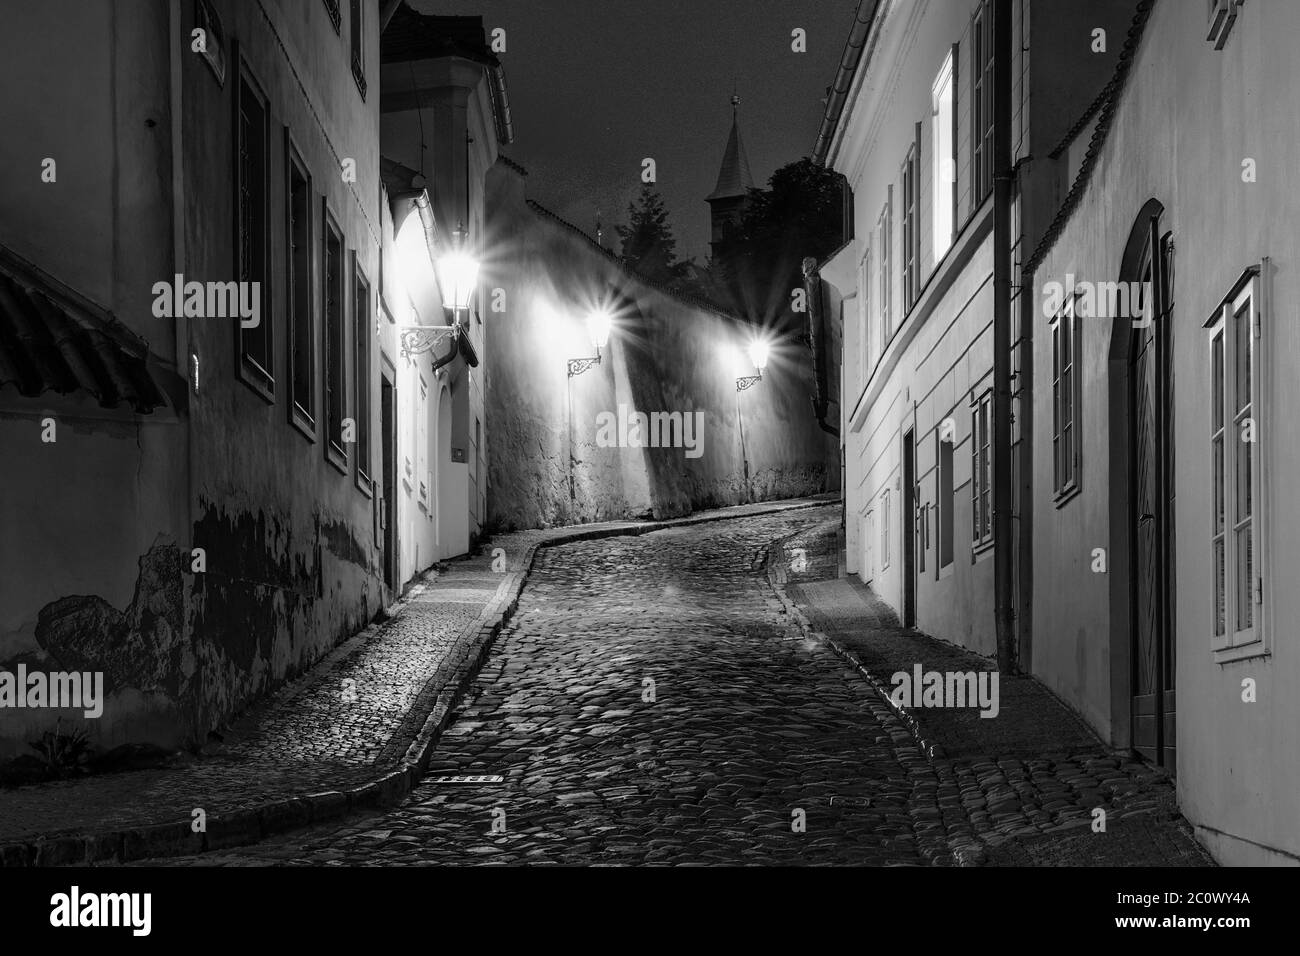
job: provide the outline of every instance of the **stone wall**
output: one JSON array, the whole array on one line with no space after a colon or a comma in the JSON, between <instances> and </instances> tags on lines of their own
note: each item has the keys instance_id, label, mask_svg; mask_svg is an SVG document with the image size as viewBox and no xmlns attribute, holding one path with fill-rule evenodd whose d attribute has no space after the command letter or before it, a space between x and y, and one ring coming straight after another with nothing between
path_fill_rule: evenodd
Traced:
<instances>
[{"instance_id":1,"label":"stone wall","mask_svg":"<svg viewBox=\"0 0 1300 956\"><path fill-rule=\"evenodd\" d=\"M734 367L732 356L747 345L751 329L737 318L647 285L579 230L525 199L525 173L502 161L488 175L488 255L485 263L487 347L488 524L503 530L651 515L659 519L738 502L814 494L834 487L838 480L836 440L818 427L811 402L813 381L809 350L802 341L776 342L761 383L737 393L734 378L754 370ZM695 434L669 426L678 447L636 447L638 429L629 427L621 437L610 423L634 420L636 412L678 414L699 424ZM584 324L589 311L604 305L614 314L613 330L599 365L575 377L567 376L567 360L595 355ZM609 438L627 439L611 448Z\"/></svg>"}]
</instances>

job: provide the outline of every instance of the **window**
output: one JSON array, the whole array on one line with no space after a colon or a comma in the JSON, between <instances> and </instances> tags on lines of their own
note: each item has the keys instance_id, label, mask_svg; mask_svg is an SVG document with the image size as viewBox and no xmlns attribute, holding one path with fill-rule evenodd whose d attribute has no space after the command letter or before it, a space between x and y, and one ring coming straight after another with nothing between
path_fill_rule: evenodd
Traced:
<instances>
[{"instance_id":1,"label":"window","mask_svg":"<svg viewBox=\"0 0 1300 956\"><path fill-rule=\"evenodd\" d=\"M1075 297L1069 289L1061 313L1051 322L1054 492L1058 502L1079 489L1082 435L1079 420L1082 391L1077 366L1081 343L1080 327L1074 312Z\"/></svg>"},{"instance_id":2,"label":"window","mask_svg":"<svg viewBox=\"0 0 1300 956\"><path fill-rule=\"evenodd\" d=\"M938 492L937 497L938 519L938 565L939 571L953 563L954 498L953 465L954 437L951 427L946 428L941 424L937 434L938 444Z\"/></svg>"},{"instance_id":3,"label":"window","mask_svg":"<svg viewBox=\"0 0 1300 956\"><path fill-rule=\"evenodd\" d=\"M370 288L358 265L354 254L354 301L353 318L354 340L354 414L357 449L356 457L357 481L366 491L370 488L371 455L369 429L370 417L370 359L371 353L370 344L373 333L370 327L371 319Z\"/></svg>"},{"instance_id":4,"label":"window","mask_svg":"<svg viewBox=\"0 0 1300 956\"><path fill-rule=\"evenodd\" d=\"M341 26L341 13L338 0L323 0L325 6L334 30L336 34L340 32Z\"/></svg>"},{"instance_id":5,"label":"window","mask_svg":"<svg viewBox=\"0 0 1300 956\"><path fill-rule=\"evenodd\" d=\"M423 375L419 380L419 402L416 419L417 434L416 439L419 501L427 507L429 500L428 447L430 442L428 400L428 387Z\"/></svg>"},{"instance_id":6,"label":"window","mask_svg":"<svg viewBox=\"0 0 1300 956\"><path fill-rule=\"evenodd\" d=\"M993 184L993 146L994 62L993 7L989 0L983 0L974 16L971 29L972 65L972 87L971 100L972 122L972 178L973 206L977 208L991 191Z\"/></svg>"},{"instance_id":7,"label":"window","mask_svg":"<svg viewBox=\"0 0 1300 956\"><path fill-rule=\"evenodd\" d=\"M236 90L236 256L237 278L242 288L256 286L255 298L259 321L256 326L247 329L237 317L241 378L269 400L273 394L274 382L272 373L273 323L266 306L270 299L267 293L269 238L269 139L267 102L250 76L242 71Z\"/></svg>"},{"instance_id":8,"label":"window","mask_svg":"<svg viewBox=\"0 0 1300 956\"><path fill-rule=\"evenodd\" d=\"M993 542L993 528L991 509L991 390L986 390L975 402L972 413L972 495L973 525L972 542L977 549Z\"/></svg>"},{"instance_id":9,"label":"window","mask_svg":"<svg viewBox=\"0 0 1300 956\"><path fill-rule=\"evenodd\" d=\"M286 283L288 288L289 345L290 357L288 373L291 398L291 420L311 437L315 431L315 331L313 327L313 242L310 213L311 203L311 178L285 130L287 183L286 191L287 225Z\"/></svg>"},{"instance_id":10,"label":"window","mask_svg":"<svg viewBox=\"0 0 1300 956\"><path fill-rule=\"evenodd\" d=\"M1252 644L1263 638L1256 606L1262 603L1262 574L1259 557L1260 503L1260 480L1258 432L1260 315L1258 306L1257 279L1252 276L1224 305L1210 326L1211 381L1210 444L1213 495L1212 538L1215 616L1213 646L1217 651Z\"/></svg>"},{"instance_id":11,"label":"window","mask_svg":"<svg viewBox=\"0 0 1300 956\"><path fill-rule=\"evenodd\" d=\"M345 468L348 457L344 440L344 419L346 411L344 297L345 293L344 254L343 236L326 208L324 219L324 259L323 278L325 381L326 443L327 455L341 468Z\"/></svg>"},{"instance_id":12,"label":"window","mask_svg":"<svg viewBox=\"0 0 1300 956\"><path fill-rule=\"evenodd\" d=\"M956 44L946 57L932 88L933 214L932 228L935 264L939 263L952 244L956 218L956 123L954 78L956 66L957 48Z\"/></svg>"},{"instance_id":13,"label":"window","mask_svg":"<svg viewBox=\"0 0 1300 956\"><path fill-rule=\"evenodd\" d=\"M205 35L204 48L200 54L217 80L219 87L223 86L226 74L226 41L222 21L209 0L196 0L195 19L195 27L203 30Z\"/></svg>"},{"instance_id":14,"label":"window","mask_svg":"<svg viewBox=\"0 0 1300 956\"><path fill-rule=\"evenodd\" d=\"M862 518L862 575L865 582L870 582L874 576L873 569L873 562L872 545L875 530L874 511L868 510Z\"/></svg>"},{"instance_id":15,"label":"window","mask_svg":"<svg viewBox=\"0 0 1300 956\"><path fill-rule=\"evenodd\" d=\"M1214 43L1216 50L1221 50L1225 46L1242 4L1242 0L1207 0L1208 12L1208 30L1207 41Z\"/></svg>"},{"instance_id":16,"label":"window","mask_svg":"<svg viewBox=\"0 0 1300 956\"><path fill-rule=\"evenodd\" d=\"M859 359L860 374L858 379L861 388L865 388L870 373L874 352L872 338L873 318L870 311L870 302L869 287L872 279L871 266L871 253L868 248L860 264L859 279L860 350Z\"/></svg>"},{"instance_id":17,"label":"window","mask_svg":"<svg viewBox=\"0 0 1300 956\"><path fill-rule=\"evenodd\" d=\"M891 263L890 259L892 204L892 185L887 189L887 199L878 222L876 247L879 255L878 294L876 299L880 312L880 347L882 354L887 348L892 335L891 308Z\"/></svg>"},{"instance_id":18,"label":"window","mask_svg":"<svg viewBox=\"0 0 1300 956\"><path fill-rule=\"evenodd\" d=\"M890 521L890 492L887 488L881 495L881 536L880 540L881 570L889 568L890 558L890 543L889 539Z\"/></svg>"},{"instance_id":19,"label":"window","mask_svg":"<svg viewBox=\"0 0 1300 956\"><path fill-rule=\"evenodd\" d=\"M361 0L349 0L350 20L351 68L353 76L363 101L366 95L367 87L365 75L364 46L364 9Z\"/></svg>"},{"instance_id":20,"label":"window","mask_svg":"<svg viewBox=\"0 0 1300 956\"><path fill-rule=\"evenodd\" d=\"M920 233L918 220L920 200L919 152L920 148L918 123L916 141L909 149L900 172L902 187L902 242L900 254L902 270L904 309L904 316L911 309L919 295L920 286Z\"/></svg>"}]
</instances>

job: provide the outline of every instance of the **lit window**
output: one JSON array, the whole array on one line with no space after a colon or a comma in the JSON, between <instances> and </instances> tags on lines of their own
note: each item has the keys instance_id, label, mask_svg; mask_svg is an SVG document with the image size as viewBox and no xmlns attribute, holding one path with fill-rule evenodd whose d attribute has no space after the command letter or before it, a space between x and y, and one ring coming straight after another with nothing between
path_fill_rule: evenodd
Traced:
<instances>
[{"instance_id":1,"label":"lit window","mask_svg":"<svg viewBox=\"0 0 1300 956\"><path fill-rule=\"evenodd\" d=\"M957 47L953 46L939 72L932 89L933 197L933 234L934 258L936 265L951 247L955 221L956 185L956 139L954 79Z\"/></svg>"}]
</instances>

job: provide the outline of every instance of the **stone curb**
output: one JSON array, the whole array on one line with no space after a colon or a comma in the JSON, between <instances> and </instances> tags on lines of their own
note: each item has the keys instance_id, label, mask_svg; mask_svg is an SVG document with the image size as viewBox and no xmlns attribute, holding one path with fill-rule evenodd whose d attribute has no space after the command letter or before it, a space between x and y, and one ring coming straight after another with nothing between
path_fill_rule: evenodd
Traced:
<instances>
[{"instance_id":1,"label":"stone curb","mask_svg":"<svg viewBox=\"0 0 1300 956\"><path fill-rule=\"evenodd\" d=\"M837 499L781 505L746 514L711 514L601 528L566 528L530 546L519 563L520 570L508 572L494 597L475 620L463 627L453 644L458 657L454 671L438 694L424 725L397 766L385 770L368 783L345 791L324 791L208 816L205 833L193 833L191 820L144 824L104 833L69 835L0 844L0 867L105 865L159 857L181 856L255 843L270 835L344 816L358 811L396 805L410 793L426 771L441 734L451 722L456 707L486 659L497 636L514 613L539 551L543 548L612 537L638 536L666 529L757 517L840 504Z\"/></svg>"},{"instance_id":2,"label":"stone curb","mask_svg":"<svg viewBox=\"0 0 1300 956\"><path fill-rule=\"evenodd\" d=\"M925 738L915 717L906 706L894 702L891 698L891 687L880 680L864 665L853 651L843 646L828 635L815 629L799 607L785 592L784 585L788 579L782 569L774 569L770 558L773 550L784 550L784 542L797 535L790 535L773 541L767 550L767 558L764 563L769 584L800 630L807 636L829 647L863 676L901 722L905 725L923 754L930 760L944 759L946 754L941 745Z\"/></svg>"},{"instance_id":3,"label":"stone curb","mask_svg":"<svg viewBox=\"0 0 1300 956\"><path fill-rule=\"evenodd\" d=\"M764 553L763 568L770 587L800 632L806 637L829 648L863 677L881 701L906 729L931 769L938 771L934 761L943 759L945 755L940 745L924 737L914 716L902 705L896 704L891 698L889 686L883 683L863 665L857 655L823 632L816 630L803 612L786 592L784 586L788 578L783 568L774 564L771 559L773 551L784 551L784 544L802 532L772 540ZM959 866L979 865L985 861L985 854L978 844L957 846L944 839L952 862Z\"/></svg>"}]
</instances>

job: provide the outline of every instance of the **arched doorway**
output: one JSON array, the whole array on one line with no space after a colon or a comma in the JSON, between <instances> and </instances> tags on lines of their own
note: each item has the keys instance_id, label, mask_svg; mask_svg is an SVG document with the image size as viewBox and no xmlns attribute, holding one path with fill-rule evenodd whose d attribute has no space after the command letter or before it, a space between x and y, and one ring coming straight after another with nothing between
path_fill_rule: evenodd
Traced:
<instances>
[{"instance_id":1,"label":"arched doorway","mask_svg":"<svg viewBox=\"0 0 1300 956\"><path fill-rule=\"evenodd\" d=\"M1146 204L1133 226L1119 271L1121 287L1131 290L1127 309L1113 315L1110 361L1111 386L1112 540L1125 551L1112 583L1112 634L1124 635L1123 646L1112 646L1127 668L1128 743L1135 752L1172 772L1176 763L1176 641L1173 561L1175 557L1172 340L1172 241L1161 230L1162 205L1153 199Z\"/></svg>"}]
</instances>

